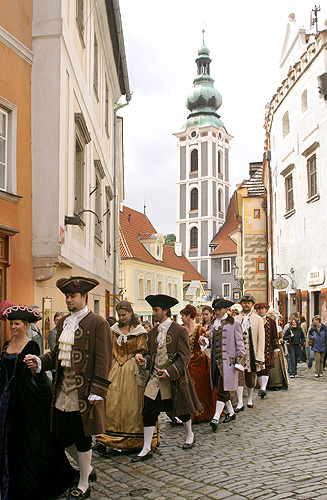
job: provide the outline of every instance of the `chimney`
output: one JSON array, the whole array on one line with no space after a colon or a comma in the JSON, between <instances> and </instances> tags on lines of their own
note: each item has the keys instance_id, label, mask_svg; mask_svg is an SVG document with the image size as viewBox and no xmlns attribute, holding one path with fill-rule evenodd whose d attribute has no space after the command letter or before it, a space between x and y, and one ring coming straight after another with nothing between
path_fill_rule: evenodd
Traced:
<instances>
[{"instance_id":1,"label":"chimney","mask_svg":"<svg viewBox=\"0 0 327 500\"><path fill-rule=\"evenodd\" d=\"M261 162L252 162L250 163L249 164L249 174L251 178L259 168L262 167L263 163Z\"/></svg>"},{"instance_id":2,"label":"chimney","mask_svg":"<svg viewBox=\"0 0 327 500\"><path fill-rule=\"evenodd\" d=\"M182 242L175 242L174 247L175 251L175 255L178 257L182 257Z\"/></svg>"}]
</instances>

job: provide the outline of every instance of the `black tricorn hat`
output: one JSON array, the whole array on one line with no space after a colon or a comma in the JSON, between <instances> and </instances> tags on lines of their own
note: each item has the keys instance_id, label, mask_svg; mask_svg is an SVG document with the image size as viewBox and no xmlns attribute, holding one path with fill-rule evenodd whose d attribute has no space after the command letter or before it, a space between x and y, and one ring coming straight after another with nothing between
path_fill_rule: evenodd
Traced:
<instances>
[{"instance_id":1,"label":"black tricorn hat","mask_svg":"<svg viewBox=\"0 0 327 500\"><path fill-rule=\"evenodd\" d=\"M57 280L56 285L60 290L63 294L70 293L78 293L85 294L100 284L98 281L92 278L77 276L72 276L69 278L61 278Z\"/></svg>"},{"instance_id":2,"label":"black tricorn hat","mask_svg":"<svg viewBox=\"0 0 327 500\"><path fill-rule=\"evenodd\" d=\"M160 307L163 309L169 309L175 305L179 303L179 302L176 298L163 294L158 294L156 295L148 295L145 299L150 305L152 307Z\"/></svg>"},{"instance_id":3,"label":"black tricorn hat","mask_svg":"<svg viewBox=\"0 0 327 500\"><path fill-rule=\"evenodd\" d=\"M15 305L6 309L3 314L3 317L9 320L15 320L17 319L31 323L34 323L38 321L42 318L41 314L34 310L26 306L21 306Z\"/></svg>"},{"instance_id":4,"label":"black tricorn hat","mask_svg":"<svg viewBox=\"0 0 327 500\"><path fill-rule=\"evenodd\" d=\"M235 304L231 301L226 299L220 298L222 299L215 299L213 303L212 304L212 308L215 309L224 308L228 308Z\"/></svg>"}]
</instances>

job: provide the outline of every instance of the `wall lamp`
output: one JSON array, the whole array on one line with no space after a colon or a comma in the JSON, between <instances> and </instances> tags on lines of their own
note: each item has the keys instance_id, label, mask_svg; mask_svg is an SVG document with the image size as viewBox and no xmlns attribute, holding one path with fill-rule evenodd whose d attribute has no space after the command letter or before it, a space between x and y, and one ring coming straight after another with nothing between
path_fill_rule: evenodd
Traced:
<instances>
[{"instance_id":1,"label":"wall lamp","mask_svg":"<svg viewBox=\"0 0 327 500\"><path fill-rule=\"evenodd\" d=\"M82 228L86 225L85 224L80 217L80 215L86 212L89 212L94 214L97 219L98 224L102 223L97 214L93 210L87 209L85 209L81 211L75 216L68 216L66 215L64 219L64 225L76 225Z\"/></svg>"}]
</instances>

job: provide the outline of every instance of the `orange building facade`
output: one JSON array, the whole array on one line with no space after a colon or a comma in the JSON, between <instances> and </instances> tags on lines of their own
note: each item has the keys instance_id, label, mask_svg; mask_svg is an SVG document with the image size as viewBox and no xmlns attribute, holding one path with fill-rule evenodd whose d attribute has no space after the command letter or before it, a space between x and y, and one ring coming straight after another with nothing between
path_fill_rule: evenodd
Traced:
<instances>
[{"instance_id":1,"label":"orange building facade","mask_svg":"<svg viewBox=\"0 0 327 500\"><path fill-rule=\"evenodd\" d=\"M31 76L32 54L32 24L33 0L5 0L1 13L0 30L0 65L1 69L0 86L0 302L5 299L9 299L19 304L29 304L34 302L34 282L32 252L32 176L31 153ZM8 338L8 330L2 321L1 344Z\"/></svg>"}]
</instances>

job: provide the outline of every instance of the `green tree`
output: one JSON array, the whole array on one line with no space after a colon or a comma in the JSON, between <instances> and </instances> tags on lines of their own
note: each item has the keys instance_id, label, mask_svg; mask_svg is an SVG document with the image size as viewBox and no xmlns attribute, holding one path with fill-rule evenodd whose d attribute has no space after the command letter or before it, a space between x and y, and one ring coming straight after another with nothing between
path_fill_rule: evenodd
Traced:
<instances>
[{"instance_id":1,"label":"green tree","mask_svg":"<svg viewBox=\"0 0 327 500\"><path fill-rule=\"evenodd\" d=\"M168 233L170 234L164 235L165 243L166 245L173 246L176 241L176 235L172 233Z\"/></svg>"}]
</instances>

